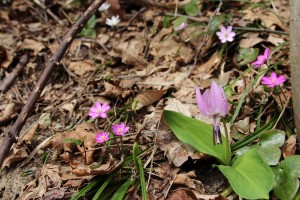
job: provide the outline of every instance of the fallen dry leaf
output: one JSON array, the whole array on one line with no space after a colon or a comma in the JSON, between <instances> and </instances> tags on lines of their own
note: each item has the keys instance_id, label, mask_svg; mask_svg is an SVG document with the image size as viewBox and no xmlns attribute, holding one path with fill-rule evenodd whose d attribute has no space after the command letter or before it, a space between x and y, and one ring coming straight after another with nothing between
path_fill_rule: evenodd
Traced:
<instances>
[{"instance_id":1,"label":"fallen dry leaf","mask_svg":"<svg viewBox=\"0 0 300 200\"><path fill-rule=\"evenodd\" d=\"M28 154L25 149L24 147L17 146L15 145L10 151L8 156L5 159L2 165L2 170L5 167L10 167L10 165L14 163L25 159L26 157L27 159Z\"/></svg>"},{"instance_id":2,"label":"fallen dry leaf","mask_svg":"<svg viewBox=\"0 0 300 200\"><path fill-rule=\"evenodd\" d=\"M296 144L297 142L296 135L291 135L285 142L283 146L282 153L283 153L283 157L285 158L292 155L295 155L296 149Z\"/></svg>"},{"instance_id":3,"label":"fallen dry leaf","mask_svg":"<svg viewBox=\"0 0 300 200\"><path fill-rule=\"evenodd\" d=\"M168 90L152 90L150 91L144 91L139 93L135 98L137 100L137 104L135 108L132 108L138 110L144 107L145 106L149 105L155 102L160 100L166 92Z\"/></svg>"},{"instance_id":4,"label":"fallen dry leaf","mask_svg":"<svg viewBox=\"0 0 300 200\"><path fill-rule=\"evenodd\" d=\"M68 66L68 68L75 74L81 77L85 74L89 72L95 71L96 67L93 61L89 60L83 60L85 61L81 61L71 62Z\"/></svg>"},{"instance_id":5,"label":"fallen dry leaf","mask_svg":"<svg viewBox=\"0 0 300 200\"><path fill-rule=\"evenodd\" d=\"M46 48L44 44L41 42L31 39L25 39L22 44L21 48L28 49L29 49L33 50L35 55L37 55L41 50Z\"/></svg>"},{"instance_id":6,"label":"fallen dry leaf","mask_svg":"<svg viewBox=\"0 0 300 200\"><path fill-rule=\"evenodd\" d=\"M169 197L168 196L167 200L197 200L197 198L193 192L189 190L185 189L181 189L173 191Z\"/></svg>"}]
</instances>

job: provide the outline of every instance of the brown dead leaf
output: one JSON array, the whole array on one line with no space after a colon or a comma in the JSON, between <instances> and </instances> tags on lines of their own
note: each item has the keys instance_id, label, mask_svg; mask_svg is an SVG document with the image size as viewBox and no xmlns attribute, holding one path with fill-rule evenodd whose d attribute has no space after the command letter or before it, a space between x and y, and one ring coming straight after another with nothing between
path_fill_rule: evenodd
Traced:
<instances>
[{"instance_id":1,"label":"brown dead leaf","mask_svg":"<svg viewBox=\"0 0 300 200\"><path fill-rule=\"evenodd\" d=\"M26 49L30 49L34 51L34 55L37 55L41 50L46 48L44 44L41 42L31 39L25 39L22 44L21 47L22 48Z\"/></svg>"},{"instance_id":2,"label":"brown dead leaf","mask_svg":"<svg viewBox=\"0 0 300 200\"><path fill-rule=\"evenodd\" d=\"M16 162L20 161L24 159L28 156L28 154L25 149L24 147L14 146L10 151L8 156L5 159L2 165L2 170L5 167L10 167L10 165Z\"/></svg>"},{"instance_id":3,"label":"brown dead leaf","mask_svg":"<svg viewBox=\"0 0 300 200\"><path fill-rule=\"evenodd\" d=\"M55 188L45 193L43 197L43 200L51 200L62 199L64 197L66 189L64 188Z\"/></svg>"},{"instance_id":4,"label":"brown dead leaf","mask_svg":"<svg viewBox=\"0 0 300 200\"><path fill-rule=\"evenodd\" d=\"M277 46L282 43L286 41L282 36L278 37L280 36L273 34L269 34L268 39L267 37L267 41L271 43L275 46Z\"/></svg>"},{"instance_id":5,"label":"brown dead leaf","mask_svg":"<svg viewBox=\"0 0 300 200\"><path fill-rule=\"evenodd\" d=\"M242 35L243 39L241 39L239 43L239 47L244 48L248 48L252 47L261 42L265 40L261 38L260 39L259 34L255 33L245 33Z\"/></svg>"},{"instance_id":6,"label":"brown dead leaf","mask_svg":"<svg viewBox=\"0 0 300 200\"><path fill-rule=\"evenodd\" d=\"M282 153L283 153L283 157L285 158L292 155L295 155L296 149L296 144L297 142L296 135L292 135L287 139L289 140L286 140L283 146Z\"/></svg>"},{"instance_id":7,"label":"brown dead leaf","mask_svg":"<svg viewBox=\"0 0 300 200\"><path fill-rule=\"evenodd\" d=\"M178 189L180 190L176 190L173 192L171 194L167 199L168 200L197 200L197 198L193 192L189 190L185 189Z\"/></svg>"},{"instance_id":8,"label":"brown dead leaf","mask_svg":"<svg viewBox=\"0 0 300 200\"><path fill-rule=\"evenodd\" d=\"M196 195L198 200L227 200L226 198L221 195L208 195L198 194L200 195Z\"/></svg>"},{"instance_id":9,"label":"brown dead leaf","mask_svg":"<svg viewBox=\"0 0 300 200\"><path fill-rule=\"evenodd\" d=\"M0 125L4 124L17 117L18 116L13 114L18 113L21 107L22 106L15 103L11 102L13 103L10 103L6 105L3 104L0 109L2 108L5 109L1 112L0 110L1 115L0 120Z\"/></svg>"},{"instance_id":10,"label":"brown dead leaf","mask_svg":"<svg viewBox=\"0 0 300 200\"><path fill-rule=\"evenodd\" d=\"M31 144L31 143L33 140L37 129L39 125L40 124L36 124L34 125L21 137L19 141L20 143Z\"/></svg>"},{"instance_id":11,"label":"brown dead leaf","mask_svg":"<svg viewBox=\"0 0 300 200\"><path fill-rule=\"evenodd\" d=\"M75 74L81 77L85 74L89 72L91 72L95 70L95 65L93 61L89 60L83 60L85 61L81 61L71 62L68 66L68 68Z\"/></svg>"},{"instance_id":12,"label":"brown dead leaf","mask_svg":"<svg viewBox=\"0 0 300 200\"><path fill-rule=\"evenodd\" d=\"M217 50L210 58L208 61L198 66L196 66L195 71L194 69L193 74L206 73L211 73L218 67L221 62L221 59Z\"/></svg>"},{"instance_id":13,"label":"brown dead leaf","mask_svg":"<svg viewBox=\"0 0 300 200\"><path fill-rule=\"evenodd\" d=\"M176 99L172 98L167 98L166 105L164 109L165 110L169 110L181 113L189 117L193 116L192 115L189 109L189 106L186 105L181 103L181 102Z\"/></svg>"},{"instance_id":14,"label":"brown dead leaf","mask_svg":"<svg viewBox=\"0 0 300 200\"><path fill-rule=\"evenodd\" d=\"M135 98L137 100L137 104L135 109L138 110L145 106L149 105L155 102L160 100L166 92L168 90L154 90L150 91L144 91L139 93Z\"/></svg>"},{"instance_id":15,"label":"brown dead leaf","mask_svg":"<svg viewBox=\"0 0 300 200\"><path fill-rule=\"evenodd\" d=\"M173 184L176 185L184 185L191 189L195 189L196 188L195 181L196 183L195 177L196 179L196 175L194 171L190 171L189 173L183 173L177 174L174 180L173 179Z\"/></svg>"},{"instance_id":16,"label":"brown dead leaf","mask_svg":"<svg viewBox=\"0 0 300 200\"><path fill-rule=\"evenodd\" d=\"M113 98L115 98L115 99L119 97L121 96L119 95L121 95L123 91L121 87L117 86L107 82L104 82L105 91L102 93L101 94L101 95L106 96Z\"/></svg>"}]
</instances>

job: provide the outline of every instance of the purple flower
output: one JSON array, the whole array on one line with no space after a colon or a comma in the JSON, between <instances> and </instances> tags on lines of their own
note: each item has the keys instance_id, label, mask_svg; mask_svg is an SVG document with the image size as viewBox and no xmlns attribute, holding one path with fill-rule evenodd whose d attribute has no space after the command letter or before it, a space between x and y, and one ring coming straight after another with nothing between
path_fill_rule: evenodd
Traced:
<instances>
[{"instance_id":1,"label":"purple flower","mask_svg":"<svg viewBox=\"0 0 300 200\"><path fill-rule=\"evenodd\" d=\"M128 133L129 127L127 127L123 122L120 124L116 124L112 126L112 131L113 131L115 135L118 135L123 136L127 131Z\"/></svg>"},{"instance_id":2,"label":"purple flower","mask_svg":"<svg viewBox=\"0 0 300 200\"><path fill-rule=\"evenodd\" d=\"M219 32L216 33L219 38L220 39L222 43L226 43L228 40L228 42L232 42L234 37L236 34L236 33L232 31L232 26L228 26L227 28L222 25Z\"/></svg>"},{"instance_id":3,"label":"purple flower","mask_svg":"<svg viewBox=\"0 0 300 200\"><path fill-rule=\"evenodd\" d=\"M268 60L271 53L271 50L268 48L266 48L264 52L264 55L260 55L258 56L256 61L250 64L255 67L253 68L255 69L262 66L263 65L264 65L267 60Z\"/></svg>"},{"instance_id":4,"label":"purple flower","mask_svg":"<svg viewBox=\"0 0 300 200\"><path fill-rule=\"evenodd\" d=\"M102 131L101 133L97 134L96 135L96 141L97 143L101 143L105 142L109 140L109 133Z\"/></svg>"},{"instance_id":5,"label":"purple flower","mask_svg":"<svg viewBox=\"0 0 300 200\"><path fill-rule=\"evenodd\" d=\"M187 23L186 22L182 22L182 23L174 29L177 31L179 31L183 29L187 26Z\"/></svg>"},{"instance_id":6,"label":"purple flower","mask_svg":"<svg viewBox=\"0 0 300 200\"><path fill-rule=\"evenodd\" d=\"M101 105L97 100L94 105L92 106L94 107L91 107L88 115L92 117L92 118L96 118L100 116L101 118L105 118L107 117L106 113L110 108L110 107L107 103L103 103L103 105Z\"/></svg>"},{"instance_id":7,"label":"purple flower","mask_svg":"<svg viewBox=\"0 0 300 200\"><path fill-rule=\"evenodd\" d=\"M219 126L219 122L220 118L225 116L228 112L228 104L226 96L224 92L223 88L213 81L212 82L210 88L211 89L206 89L204 93L202 95L199 88L197 86L196 91L196 96L197 104L201 114L207 117L212 117L213 119L213 144L222 144L222 140L220 131Z\"/></svg>"},{"instance_id":8,"label":"purple flower","mask_svg":"<svg viewBox=\"0 0 300 200\"><path fill-rule=\"evenodd\" d=\"M262 84L267 85L267 86L272 88L279 85L284 82L286 81L286 77L282 75L278 77L277 78L277 74L274 72L272 72L270 77L265 77L267 76L262 77L261 85Z\"/></svg>"}]
</instances>

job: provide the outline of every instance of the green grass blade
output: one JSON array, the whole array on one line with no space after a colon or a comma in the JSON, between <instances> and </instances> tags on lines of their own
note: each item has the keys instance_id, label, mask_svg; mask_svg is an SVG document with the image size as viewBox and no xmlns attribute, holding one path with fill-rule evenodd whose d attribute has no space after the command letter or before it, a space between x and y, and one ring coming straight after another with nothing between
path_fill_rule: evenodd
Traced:
<instances>
[{"instance_id":1,"label":"green grass blade","mask_svg":"<svg viewBox=\"0 0 300 200\"><path fill-rule=\"evenodd\" d=\"M72 196L70 200L78 200L82 197L83 197L91 190L99 184L101 180L99 179L95 179L93 180L83 188L81 189L76 193Z\"/></svg>"},{"instance_id":2,"label":"green grass blade","mask_svg":"<svg viewBox=\"0 0 300 200\"><path fill-rule=\"evenodd\" d=\"M114 194L111 199L112 200L123 200L123 199L125 195L128 190L128 188L132 185L134 181L132 180L128 180L122 184Z\"/></svg>"},{"instance_id":3,"label":"green grass blade","mask_svg":"<svg viewBox=\"0 0 300 200\"><path fill-rule=\"evenodd\" d=\"M105 181L101 186L95 195L92 200L101 200L101 197L100 196L104 190L110 182L111 180L114 176L114 174L111 174Z\"/></svg>"}]
</instances>

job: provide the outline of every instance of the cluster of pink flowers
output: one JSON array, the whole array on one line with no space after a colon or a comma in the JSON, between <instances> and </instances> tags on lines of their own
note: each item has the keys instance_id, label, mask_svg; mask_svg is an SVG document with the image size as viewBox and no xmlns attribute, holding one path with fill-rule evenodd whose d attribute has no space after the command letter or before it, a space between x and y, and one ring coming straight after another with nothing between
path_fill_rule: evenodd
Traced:
<instances>
[{"instance_id":1,"label":"cluster of pink flowers","mask_svg":"<svg viewBox=\"0 0 300 200\"><path fill-rule=\"evenodd\" d=\"M94 105L91 107L88 115L92 118L95 119L100 117L101 118L106 118L107 116L106 112L110 109L110 106L106 103L101 104L100 102L96 101ZM112 125L112 131L115 135L120 136L122 136L129 131L129 127L124 124L126 123L122 122L120 124L116 124ZM109 137L110 133L108 132L103 131L100 133L96 134L96 142L99 143L103 143L109 140L111 138Z\"/></svg>"},{"instance_id":2,"label":"cluster of pink flowers","mask_svg":"<svg viewBox=\"0 0 300 200\"><path fill-rule=\"evenodd\" d=\"M271 77L263 76L262 79L261 84L267 85L268 87L272 88L276 86L278 86L286 81L286 77L284 75L278 76L277 75L275 72L272 72L270 76ZM272 51L268 48L266 48L263 55L260 55L258 56L256 61L252 63L251 64L255 69L260 67L265 64L268 60Z\"/></svg>"},{"instance_id":3,"label":"cluster of pink flowers","mask_svg":"<svg viewBox=\"0 0 300 200\"><path fill-rule=\"evenodd\" d=\"M274 72L272 72L270 76L271 77L264 76L262 79L261 84L267 85L267 86L272 88L276 86L278 86L286 81L286 77L282 75L280 76L276 76L278 75ZM236 33L232 31L232 26L225 27L222 25L219 31L216 33L222 43L231 42L232 42L236 34ZM260 55L258 56L256 61L250 64L255 68L253 69L256 69L264 65L268 60L269 59L272 52L271 51L269 48L266 48L263 55Z\"/></svg>"}]
</instances>

